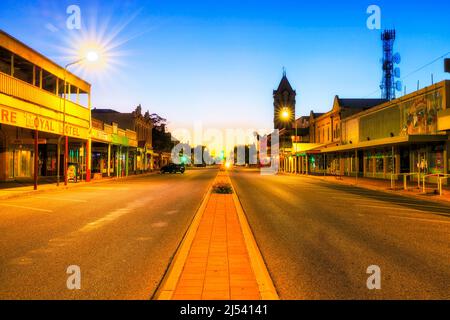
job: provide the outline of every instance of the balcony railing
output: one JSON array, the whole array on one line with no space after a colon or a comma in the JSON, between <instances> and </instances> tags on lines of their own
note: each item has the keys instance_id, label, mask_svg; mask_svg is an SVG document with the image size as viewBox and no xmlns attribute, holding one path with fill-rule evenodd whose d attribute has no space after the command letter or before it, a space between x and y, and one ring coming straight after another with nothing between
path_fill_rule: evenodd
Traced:
<instances>
[{"instance_id":1,"label":"balcony railing","mask_svg":"<svg viewBox=\"0 0 450 320\"><path fill-rule=\"evenodd\" d=\"M64 108L63 99L51 93L8 75L0 72L0 92L13 97L60 112L64 113ZM89 110L82 106L68 100L66 100L66 114L85 120L89 120Z\"/></svg>"}]
</instances>

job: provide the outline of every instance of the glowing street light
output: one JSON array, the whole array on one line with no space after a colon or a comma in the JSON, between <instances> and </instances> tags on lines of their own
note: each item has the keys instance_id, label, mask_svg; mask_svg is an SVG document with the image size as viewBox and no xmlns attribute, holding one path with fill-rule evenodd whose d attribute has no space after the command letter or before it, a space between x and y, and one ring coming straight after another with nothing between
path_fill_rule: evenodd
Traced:
<instances>
[{"instance_id":1,"label":"glowing street light","mask_svg":"<svg viewBox=\"0 0 450 320\"><path fill-rule=\"evenodd\" d=\"M286 108L284 108L281 113L281 119L286 120L286 121L290 119L290 113L288 109Z\"/></svg>"},{"instance_id":2,"label":"glowing street light","mask_svg":"<svg viewBox=\"0 0 450 320\"><path fill-rule=\"evenodd\" d=\"M89 51L86 55L86 60L90 62L95 62L99 60L99 54L95 51Z\"/></svg>"}]
</instances>

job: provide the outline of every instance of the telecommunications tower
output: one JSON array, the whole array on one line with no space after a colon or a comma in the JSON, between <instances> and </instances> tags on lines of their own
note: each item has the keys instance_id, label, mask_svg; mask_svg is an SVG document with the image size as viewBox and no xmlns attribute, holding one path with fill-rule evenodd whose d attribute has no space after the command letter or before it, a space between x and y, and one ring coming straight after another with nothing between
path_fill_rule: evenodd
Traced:
<instances>
[{"instance_id":1,"label":"telecommunications tower","mask_svg":"<svg viewBox=\"0 0 450 320\"><path fill-rule=\"evenodd\" d=\"M400 80L396 80L396 78L400 78L400 69L394 65L399 65L401 61L401 57L399 53L394 53L394 44L396 36L396 30L386 30L382 33L381 37L383 45L383 52L382 65L383 75L382 82L380 86L381 92L382 93L381 98L383 99L390 100L395 99L396 95L396 91L402 91L402 84Z\"/></svg>"}]
</instances>

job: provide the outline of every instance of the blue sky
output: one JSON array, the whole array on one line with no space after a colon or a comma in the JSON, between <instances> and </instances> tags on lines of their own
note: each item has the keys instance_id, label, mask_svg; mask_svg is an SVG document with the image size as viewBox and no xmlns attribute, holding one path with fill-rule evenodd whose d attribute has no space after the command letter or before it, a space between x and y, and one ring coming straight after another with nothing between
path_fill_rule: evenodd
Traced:
<instances>
[{"instance_id":1,"label":"blue sky","mask_svg":"<svg viewBox=\"0 0 450 320\"><path fill-rule=\"evenodd\" d=\"M309 113L311 109L320 112L329 110L336 94L342 97L379 97L381 45L379 30L370 30L366 27L367 7L372 4L379 5L382 11L382 28L397 28L398 37L396 48L402 55L401 69L403 76L408 74L450 50L450 1L338 1L262 1L228 0L86 1L33 1L3 0L0 12L0 28L63 65L69 62L62 52L69 39L81 31L65 28L67 6L75 4L81 7L83 29L88 31L104 29L106 37L119 30L113 42L119 44L113 51L116 56L113 69L96 73L76 70L93 84L93 106L106 107L126 112L140 103L144 109L167 117L171 128L191 127L195 121L202 121L204 127L269 128L272 124L272 90L276 88L281 77L283 65L287 70L287 75L298 95L297 116ZM422 86L430 84L432 72L436 82L449 77L443 73L442 60L403 80L409 93L415 89L419 79Z\"/></svg>"}]
</instances>

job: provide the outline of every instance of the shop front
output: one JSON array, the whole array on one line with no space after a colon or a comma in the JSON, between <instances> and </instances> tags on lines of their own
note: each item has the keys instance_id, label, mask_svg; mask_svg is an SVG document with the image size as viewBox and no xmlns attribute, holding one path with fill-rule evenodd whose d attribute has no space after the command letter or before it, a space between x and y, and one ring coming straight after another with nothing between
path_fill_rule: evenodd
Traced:
<instances>
[{"instance_id":1,"label":"shop front","mask_svg":"<svg viewBox=\"0 0 450 320\"><path fill-rule=\"evenodd\" d=\"M0 177L2 181L21 180L27 180L34 179L35 173L37 178L51 178L64 177L64 162L65 156L64 139L53 132L47 132L45 127L38 127L40 130L26 128L22 127L20 122L15 122L16 126L3 123L1 125L2 134L4 138L0 161L2 165L2 173ZM72 137L68 138L68 165L76 167L77 171L77 180L83 179L86 175L86 161L85 146L88 140ZM19 110L14 112L19 119L22 114ZM57 121L48 119L48 121L58 125ZM36 119L41 118L36 114ZM58 142L60 146L58 149Z\"/></svg>"},{"instance_id":2,"label":"shop front","mask_svg":"<svg viewBox=\"0 0 450 320\"><path fill-rule=\"evenodd\" d=\"M105 124L98 120L95 120L96 126L92 128L91 132L92 146L92 171L96 180L105 177L122 177L136 172L137 147L136 134L134 131L121 129L114 123L110 125Z\"/></svg>"}]
</instances>

